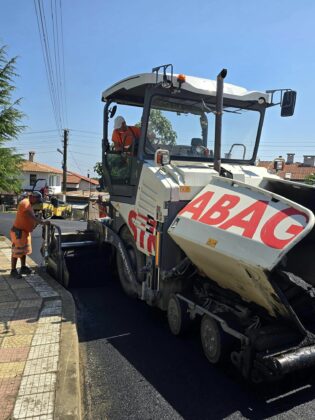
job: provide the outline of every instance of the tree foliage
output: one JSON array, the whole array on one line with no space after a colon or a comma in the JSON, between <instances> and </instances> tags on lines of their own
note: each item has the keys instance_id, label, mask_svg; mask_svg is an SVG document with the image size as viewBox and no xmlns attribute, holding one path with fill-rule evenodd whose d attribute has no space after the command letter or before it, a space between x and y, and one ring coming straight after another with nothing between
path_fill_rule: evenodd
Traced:
<instances>
[{"instance_id":1,"label":"tree foliage","mask_svg":"<svg viewBox=\"0 0 315 420\"><path fill-rule=\"evenodd\" d=\"M17 192L21 189L20 170L22 159L20 155L16 153L14 148L7 147L7 143L17 138L18 134L25 128L19 123L24 115L18 108L20 104L20 99L13 100L12 95L15 89L13 82L14 77L16 77L15 68L16 58L7 59L6 46L0 47L0 190L7 192Z\"/></svg>"},{"instance_id":2,"label":"tree foliage","mask_svg":"<svg viewBox=\"0 0 315 420\"><path fill-rule=\"evenodd\" d=\"M151 109L148 127L148 136L152 135L156 139L151 142L156 143L162 145L172 145L176 144L177 134L173 129L170 121L163 115L161 110L155 109ZM140 123L135 124L140 127Z\"/></svg>"},{"instance_id":3,"label":"tree foliage","mask_svg":"<svg viewBox=\"0 0 315 420\"><path fill-rule=\"evenodd\" d=\"M96 162L96 163L93 169L94 169L94 173L95 171L101 178L103 175L102 162Z\"/></svg>"},{"instance_id":4,"label":"tree foliage","mask_svg":"<svg viewBox=\"0 0 315 420\"><path fill-rule=\"evenodd\" d=\"M312 173L306 177L304 181L305 181L306 184L315 185L315 173Z\"/></svg>"}]
</instances>

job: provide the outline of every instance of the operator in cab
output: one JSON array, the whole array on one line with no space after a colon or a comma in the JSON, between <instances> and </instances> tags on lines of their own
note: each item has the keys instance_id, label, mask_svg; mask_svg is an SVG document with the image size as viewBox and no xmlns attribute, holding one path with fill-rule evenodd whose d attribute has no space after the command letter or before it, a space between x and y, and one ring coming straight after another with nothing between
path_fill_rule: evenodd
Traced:
<instances>
[{"instance_id":1,"label":"operator in cab","mask_svg":"<svg viewBox=\"0 0 315 420\"><path fill-rule=\"evenodd\" d=\"M141 132L141 128L134 126L127 126L125 119L121 116L116 116L114 123L114 128L112 136L112 141L114 145L114 150L124 152L131 152L135 149L140 138Z\"/></svg>"}]
</instances>

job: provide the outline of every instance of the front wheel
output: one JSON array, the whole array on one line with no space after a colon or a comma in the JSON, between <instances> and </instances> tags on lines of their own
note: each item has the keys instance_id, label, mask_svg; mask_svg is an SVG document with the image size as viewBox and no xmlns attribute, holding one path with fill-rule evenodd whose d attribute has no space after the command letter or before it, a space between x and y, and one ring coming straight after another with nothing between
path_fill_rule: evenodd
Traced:
<instances>
[{"instance_id":1,"label":"front wheel","mask_svg":"<svg viewBox=\"0 0 315 420\"><path fill-rule=\"evenodd\" d=\"M145 255L138 250L135 243L134 239L127 226L124 226L121 230L120 237L123 242L130 260L131 265L138 283L142 283L145 276L141 269L145 266ZM118 275L122 288L127 295L133 297L137 297L137 292L134 285L132 285L125 270L123 261L119 251L116 251L116 260Z\"/></svg>"}]
</instances>

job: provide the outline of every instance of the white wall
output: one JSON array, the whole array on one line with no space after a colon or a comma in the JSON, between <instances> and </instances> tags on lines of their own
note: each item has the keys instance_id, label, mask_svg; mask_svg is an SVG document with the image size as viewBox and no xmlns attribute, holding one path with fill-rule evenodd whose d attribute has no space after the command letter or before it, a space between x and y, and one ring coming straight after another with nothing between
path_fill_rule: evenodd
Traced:
<instances>
[{"instance_id":1,"label":"white wall","mask_svg":"<svg viewBox=\"0 0 315 420\"><path fill-rule=\"evenodd\" d=\"M57 194L61 192L61 175L57 174L38 172L29 172L23 171L22 174L22 189L31 189L32 187L30 184L30 175L32 174L36 174L36 179L45 179L49 187L50 193L53 194Z\"/></svg>"}]
</instances>

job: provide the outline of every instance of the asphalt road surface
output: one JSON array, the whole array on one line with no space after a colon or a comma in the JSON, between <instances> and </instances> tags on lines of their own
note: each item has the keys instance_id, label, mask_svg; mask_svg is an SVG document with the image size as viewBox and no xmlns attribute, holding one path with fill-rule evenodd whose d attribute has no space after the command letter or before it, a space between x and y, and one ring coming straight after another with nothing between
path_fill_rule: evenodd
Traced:
<instances>
[{"instance_id":1,"label":"asphalt road surface","mask_svg":"<svg viewBox=\"0 0 315 420\"><path fill-rule=\"evenodd\" d=\"M184 338L173 337L168 329L165 314L148 306L142 302L126 297L121 290L117 280L108 267L104 266L104 275L96 279L92 272L87 282L88 287L76 287L71 290L77 304L78 322L84 393L85 419L184 419L198 420L231 418L236 419L244 418L255 419L275 418L284 419L315 419L315 376L313 371L289 377L277 384L269 384L255 388L245 383L229 363L223 366L211 366L202 354L198 330L194 330ZM41 231L38 227L33 234L33 259L41 264L39 249L41 238ZM84 229L85 222L53 221L60 225L63 231ZM0 214L0 233L8 235L13 216L6 214Z\"/></svg>"}]
</instances>

